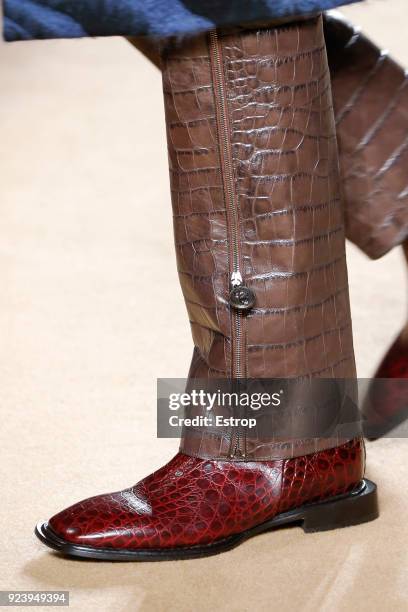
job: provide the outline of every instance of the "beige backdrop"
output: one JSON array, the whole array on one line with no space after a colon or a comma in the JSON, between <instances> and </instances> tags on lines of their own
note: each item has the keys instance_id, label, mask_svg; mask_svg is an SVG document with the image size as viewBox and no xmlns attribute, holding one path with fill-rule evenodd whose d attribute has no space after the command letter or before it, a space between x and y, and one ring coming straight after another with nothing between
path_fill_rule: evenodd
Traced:
<instances>
[{"instance_id":1,"label":"beige backdrop","mask_svg":"<svg viewBox=\"0 0 408 612\"><path fill-rule=\"evenodd\" d=\"M108 564L63 560L41 546L31 533L36 521L85 496L128 486L172 456L177 442L155 439L155 377L186 376L191 350L189 329L175 271L160 74L122 38L90 40L23 42L0 46L1 195L0 238L0 389L2 457L0 585L4 589L70 589L72 610L205 611L277 610L326 611L408 609L406 490L407 441L390 439L368 446L368 475L379 483L382 515L374 524L308 536L297 528L261 535L230 553L203 560L154 564ZM351 247L349 261L357 359L360 376L368 376L405 318L406 290L403 262L399 251L372 263ZM406 0L375 0L344 10L408 65L408 46L406 42Z\"/></svg>"}]
</instances>

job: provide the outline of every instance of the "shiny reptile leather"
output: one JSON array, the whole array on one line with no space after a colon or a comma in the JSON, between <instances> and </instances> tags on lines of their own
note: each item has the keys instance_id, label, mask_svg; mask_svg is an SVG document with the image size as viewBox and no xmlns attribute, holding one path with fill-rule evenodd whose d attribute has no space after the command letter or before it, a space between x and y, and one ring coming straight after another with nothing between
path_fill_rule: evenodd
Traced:
<instances>
[{"instance_id":1,"label":"shiny reptile leather","mask_svg":"<svg viewBox=\"0 0 408 612\"><path fill-rule=\"evenodd\" d=\"M343 210L340 195L336 139L328 68L321 17L297 25L276 27L221 36L223 50L236 190L238 198L240 233L245 282L256 294L256 305L245 318L246 374L247 378L304 376L353 377L354 362L345 256ZM228 238L225 195L223 188L208 38L203 35L165 53L163 71L176 249L179 274L190 320L196 350L191 374L198 377L229 377L231 373L231 310L228 304L229 285Z\"/></svg>"},{"instance_id":2,"label":"shiny reptile leather","mask_svg":"<svg viewBox=\"0 0 408 612\"><path fill-rule=\"evenodd\" d=\"M332 82L337 134L340 156L342 184L345 200L347 237L372 258L378 258L395 246L401 244L408 235L408 77L403 68L357 29L342 20L325 17L325 28Z\"/></svg>"},{"instance_id":3,"label":"shiny reptile leather","mask_svg":"<svg viewBox=\"0 0 408 612\"><path fill-rule=\"evenodd\" d=\"M229 130L227 145L231 152L239 225L238 239L244 280L256 295L256 305L246 314L241 316L243 370L246 377L355 377L344 243L343 215L338 180L338 161L330 86L321 17L296 24L226 34L219 37ZM364 469L364 443L359 436L339 445L339 440L314 439L315 453L305 451L311 446L299 444L287 459L287 444L282 443L282 456L268 460L268 440L247 440L239 461L230 456L230 431L216 436L204 430L199 438L184 436L180 453L165 466L127 490L86 499L51 518L49 526L60 538L70 543L107 549L158 550L213 544L257 526L289 510L349 492L362 480ZM232 343L234 316L228 301L231 264L229 257L231 235L226 207L225 170L221 165L219 110L215 108L214 55L209 52L209 39L203 35L165 50L163 75L177 262L195 345L190 378L232 378L236 347Z\"/></svg>"},{"instance_id":4,"label":"shiny reptile leather","mask_svg":"<svg viewBox=\"0 0 408 612\"><path fill-rule=\"evenodd\" d=\"M71 543L107 548L149 549L181 547L212 543L260 524L290 509L348 492L362 479L364 467L364 454L362 440L354 440L340 447L304 457L268 462L237 463L225 461L207 461L179 453L166 465L131 488L119 492L93 497L78 503L54 516L48 523L56 534Z\"/></svg>"},{"instance_id":5,"label":"shiny reptile leather","mask_svg":"<svg viewBox=\"0 0 408 612\"><path fill-rule=\"evenodd\" d=\"M342 185L345 198L346 236L372 258L378 258L406 239L408 235L408 197L407 162L408 114L407 73L397 62L354 26L340 17L326 14L324 18L324 27L332 85L332 91L339 151ZM134 38L130 41L156 65L160 66L157 44L153 41Z\"/></svg>"},{"instance_id":6,"label":"shiny reptile leather","mask_svg":"<svg viewBox=\"0 0 408 612\"><path fill-rule=\"evenodd\" d=\"M345 253L344 218L339 181L337 146L328 66L321 16L298 23L219 35L229 128L229 136L239 221L239 241L244 282L255 293L256 305L241 318L244 376L248 378L329 377L354 378L355 370ZM228 301L231 264L229 257L230 238L220 150L222 145L217 117L214 77L209 38L203 34L180 45L169 46L163 53L163 78L177 262L195 347L190 373L191 378L228 378L234 375L232 366L234 347L232 339L233 316ZM202 457L226 458L229 454L225 436L219 438L204 434L201 439L184 437L181 446L182 451ZM319 439L297 449L298 454L320 450L337 442ZM255 442L247 448L247 458L257 458L259 447ZM268 457L268 451L263 444L260 457ZM273 448L269 454L274 458L279 449Z\"/></svg>"}]
</instances>

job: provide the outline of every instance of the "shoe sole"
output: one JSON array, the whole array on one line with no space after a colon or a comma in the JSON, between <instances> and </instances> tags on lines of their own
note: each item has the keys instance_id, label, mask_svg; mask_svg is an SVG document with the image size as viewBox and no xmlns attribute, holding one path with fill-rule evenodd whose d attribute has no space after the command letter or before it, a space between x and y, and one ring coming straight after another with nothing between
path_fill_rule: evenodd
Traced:
<instances>
[{"instance_id":1,"label":"shoe sole","mask_svg":"<svg viewBox=\"0 0 408 612\"><path fill-rule=\"evenodd\" d=\"M46 522L39 522L35 529L35 534L44 544L66 556L80 558L110 561L161 561L191 559L203 557L221 553L234 548L249 538L264 532L285 526L301 526L306 533L318 532L360 524L374 520L379 516L377 492L377 485L365 478L351 493L320 502L306 505L280 514L274 518L250 529L209 544L164 549L122 549L93 547L84 545L74 544L58 536Z\"/></svg>"}]
</instances>

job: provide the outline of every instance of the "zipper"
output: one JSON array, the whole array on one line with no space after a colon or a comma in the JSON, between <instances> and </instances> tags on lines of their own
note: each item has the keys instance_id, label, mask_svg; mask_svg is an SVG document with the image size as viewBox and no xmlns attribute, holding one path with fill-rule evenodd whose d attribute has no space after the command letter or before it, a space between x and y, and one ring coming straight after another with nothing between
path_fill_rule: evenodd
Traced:
<instances>
[{"instance_id":1,"label":"zipper","mask_svg":"<svg viewBox=\"0 0 408 612\"><path fill-rule=\"evenodd\" d=\"M211 31L209 35L211 65L214 83L214 87L217 127L219 142L221 169L226 203L230 277L230 286L229 303L232 308L232 324L231 373L233 379L244 378L245 370L244 313L255 304L255 296L251 289L245 286L241 271L240 230L237 197L235 187L229 124L228 109L222 51L221 45L216 31ZM238 427L231 437L230 456L245 456L245 439Z\"/></svg>"},{"instance_id":2,"label":"zipper","mask_svg":"<svg viewBox=\"0 0 408 612\"><path fill-rule=\"evenodd\" d=\"M234 181L232 157L229 126L227 101L224 72L222 54L217 32L212 30L210 33L210 48L211 64L214 78L215 88L215 98L217 115L218 133L220 141L220 145L221 165L226 199L226 204L228 217L228 224L231 241L231 258L230 262L231 282L235 286L239 286L242 282L242 276L240 270L240 261L238 219L238 211Z\"/></svg>"}]
</instances>

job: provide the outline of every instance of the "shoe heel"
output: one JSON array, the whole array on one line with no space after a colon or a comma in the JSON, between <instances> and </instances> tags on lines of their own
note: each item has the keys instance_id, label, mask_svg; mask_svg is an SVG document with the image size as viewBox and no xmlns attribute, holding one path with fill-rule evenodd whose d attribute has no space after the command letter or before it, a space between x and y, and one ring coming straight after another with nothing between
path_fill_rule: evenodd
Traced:
<instances>
[{"instance_id":1,"label":"shoe heel","mask_svg":"<svg viewBox=\"0 0 408 612\"><path fill-rule=\"evenodd\" d=\"M332 529L355 525L376 519L379 515L377 488L376 484L364 478L361 489L337 500L321 502L305 509L303 516L303 529L305 533L330 530Z\"/></svg>"}]
</instances>

